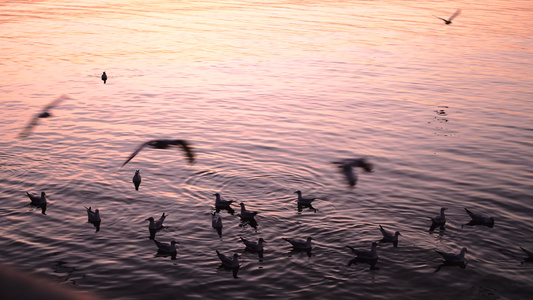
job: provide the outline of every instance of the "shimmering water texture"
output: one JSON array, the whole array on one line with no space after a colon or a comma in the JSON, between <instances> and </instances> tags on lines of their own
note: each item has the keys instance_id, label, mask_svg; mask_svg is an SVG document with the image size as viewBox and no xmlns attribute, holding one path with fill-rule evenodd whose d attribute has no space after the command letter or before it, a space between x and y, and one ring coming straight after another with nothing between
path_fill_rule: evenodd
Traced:
<instances>
[{"instance_id":1,"label":"shimmering water texture","mask_svg":"<svg viewBox=\"0 0 533 300\"><path fill-rule=\"evenodd\" d=\"M56 288L68 287L110 299L254 299L526 299L532 294L532 242L533 122L531 1L488 1L471 3L448 1L348 1L308 2L117 0L74 1L42 0L1 2L0 71L0 216L0 275L10 291L28 292L34 285L23 280L23 289L9 283L19 277L13 268L50 280Z\"/></svg>"}]
</instances>

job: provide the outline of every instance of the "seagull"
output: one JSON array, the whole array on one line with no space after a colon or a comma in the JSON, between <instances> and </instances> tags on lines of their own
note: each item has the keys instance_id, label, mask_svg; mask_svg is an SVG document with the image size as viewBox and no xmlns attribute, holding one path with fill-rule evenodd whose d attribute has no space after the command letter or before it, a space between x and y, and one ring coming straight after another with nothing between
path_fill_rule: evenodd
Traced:
<instances>
[{"instance_id":1,"label":"seagull","mask_svg":"<svg viewBox=\"0 0 533 300\"><path fill-rule=\"evenodd\" d=\"M352 252L356 254L356 255L359 259L368 260L377 260L378 258L377 247L377 243L373 241L371 248L371 250L357 250L350 246L347 246Z\"/></svg>"},{"instance_id":2,"label":"seagull","mask_svg":"<svg viewBox=\"0 0 533 300\"><path fill-rule=\"evenodd\" d=\"M289 238L283 238L283 239L291 244L292 244L293 248L299 250L311 250L312 246L311 241L315 239L311 237L308 237L307 240L304 241L304 240Z\"/></svg>"},{"instance_id":3,"label":"seagull","mask_svg":"<svg viewBox=\"0 0 533 300\"><path fill-rule=\"evenodd\" d=\"M93 212L90 206L89 208L86 207L84 208L86 209L88 216L88 222L93 224L96 229L96 231L97 233L100 229L101 218L100 217L98 208L97 210L96 208Z\"/></svg>"},{"instance_id":4,"label":"seagull","mask_svg":"<svg viewBox=\"0 0 533 300\"><path fill-rule=\"evenodd\" d=\"M475 214L467 209L465 208L464 207L465 210L471 218L471 221L464 225L482 225L487 226L491 228L494 226L494 218L492 217Z\"/></svg>"},{"instance_id":5,"label":"seagull","mask_svg":"<svg viewBox=\"0 0 533 300\"><path fill-rule=\"evenodd\" d=\"M135 172L135 173L132 180L134 184L136 190L138 191L139 187L141 183L140 169L139 171L138 168Z\"/></svg>"},{"instance_id":6,"label":"seagull","mask_svg":"<svg viewBox=\"0 0 533 300\"><path fill-rule=\"evenodd\" d=\"M436 250L435 250L446 262L453 263L457 263L461 264L465 262L465 253L467 252L467 248L465 247L464 246L459 254L451 253L446 253Z\"/></svg>"},{"instance_id":7,"label":"seagull","mask_svg":"<svg viewBox=\"0 0 533 300\"><path fill-rule=\"evenodd\" d=\"M240 237L241 241L245 244L246 248L244 249L247 250L251 252L259 252L259 253L263 252L263 243L267 243L266 242L263 238L259 238L257 242L250 241Z\"/></svg>"},{"instance_id":8,"label":"seagull","mask_svg":"<svg viewBox=\"0 0 533 300\"><path fill-rule=\"evenodd\" d=\"M524 260L528 262L533 261L533 252L527 250L521 247L520 248L527 256L528 257Z\"/></svg>"},{"instance_id":9,"label":"seagull","mask_svg":"<svg viewBox=\"0 0 533 300\"><path fill-rule=\"evenodd\" d=\"M258 212L246 210L245 205L243 202L240 203L241 209L240 217L245 219L248 218L254 218L257 213Z\"/></svg>"},{"instance_id":10,"label":"seagull","mask_svg":"<svg viewBox=\"0 0 533 300\"><path fill-rule=\"evenodd\" d=\"M383 236L383 239L380 241L387 242L392 242L395 248L398 244L398 237L402 234L398 231L397 231L393 234L390 232L386 230L380 225L380 230Z\"/></svg>"},{"instance_id":11,"label":"seagull","mask_svg":"<svg viewBox=\"0 0 533 300\"><path fill-rule=\"evenodd\" d=\"M367 172L373 172L373 164L369 163L365 158L360 158L358 159L345 159L341 161L333 162L335 164L341 169L351 187L355 186L357 182L357 175L354 171L353 168L359 167L360 168Z\"/></svg>"},{"instance_id":12,"label":"seagull","mask_svg":"<svg viewBox=\"0 0 533 300\"><path fill-rule=\"evenodd\" d=\"M447 25L451 24L453 19L458 16L461 12L460 8L459 10L458 8L455 13L447 20L443 18L438 17L434 15L436 17L439 19L443 20Z\"/></svg>"},{"instance_id":13,"label":"seagull","mask_svg":"<svg viewBox=\"0 0 533 300\"><path fill-rule=\"evenodd\" d=\"M154 239L157 231L162 229L164 228L163 223L165 219L168 215L164 215L166 214L164 212L161 217L156 222L153 217L148 217L150 218L144 219L149 221L149 225L148 227L150 234L150 239Z\"/></svg>"},{"instance_id":14,"label":"seagull","mask_svg":"<svg viewBox=\"0 0 533 300\"><path fill-rule=\"evenodd\" d=\"M298 211L301 212L302 210L302 208L306 207L315 211L314 212L318 211L313 207L311 203L318 198L303 198L300 190L297 190L299 191L294 192L298 194L298 201L297 199Z\"/></svg>"},{"instance_id":15,"label":"seagull","mask_svg":"<svg viewBox=\"0 0 533 300\"><path fill-rule=\"evenodd\" d=\"M177 252L177 250L176 246L177 242L173 240L169 243L171 244L160 242L154 239L154 242L158 249L158 252L161 253L170 254L174 254L174 256Z\"/></svg>"},{"instance_id":16,"label":"seagull","mask_svg":"<svg viewBox=\"0 0 533 300\"><path fill-rule=\"evenodd\" d=\"M219 193L215 193L214 196L216 196L215 204L215 208L218 209L226 209L231 208L230 205L235 201L231 200L221 200L220 194Z\"/></svg>"},{"instance_id":17,"label":"seagull","mask_svg":"<svg viewBox=\"0 0 533 300\"><path fill-rule=\"evenodd\" d=\"M230 258L216 250L217 255L221 261L222 265L222 267L230 269L234 270L233 271L233 277L238 279L237 275L239 268L239 263L238 259L239 255L236 253L234 253L233 258Z\"/></svg>"},{"instance_id":18,"label":"seagull","mask_svg":"<svg viewBox=\"0 0 533 300\"><path fill-rule=\"evenodd\" d=\"M103 79L104 84L105 84L107 80L107 76L105 70L101 76L102 81Z\"/></svg>"},{"instance_id":19,"label":"seagull","mask_svg":"<svg viewBox=\"0 0 533 300\"><path fill-rule=\"evenodd\" d=\"M42 109L42 111L34 116L22 131L23 132L19 133L19 137L24 138L28 136L35 125L37 125L39 119L42 118L46 118L52 116L52 114L48 111L58 105L63 101L66 99L70 99L71 98L67 95L62 95L54 100Z\"/></svg>"},{"instance_id":20,"label":"seagull","mask_svg":"<svg viewBox=\"0 0 533 300\"><path fill-rule=\"evenodd\" d=\"M215 212L213 212L212 215L212 226L218 233L221 238L222 235L222 227L223 229L222 219L220 215Z\"/></svg>"},{"instance_id":21,"label":"seagull","mask_svg":"<svg viewBox=\"0 0 533 300\"><path fill-rule=\"evenodd\" d=\"M137 155L143 148L147 146L158 149L166 149L172 146L176 146L182 148L191 164L195 162L194 153L192 152L192 148L187 141L183 140L173 140L164 139L160 140L152 140L144 143L140 145L122 165L121 168Z\"/></svg>"},{"instance_id":22,"label":"seagull","mask_svg":"<svg viewBox=\"0 0 533 300\"><path fill-rule=\"evenodd\" d=\"M27 196L29 197L31 201L30 205L41 208L42 214L46 215L46 208L47 206L46 195L44 191L42 191L40 196L33 195L28 192L26 192Z\"/></svg>"},{"instance_id":23,"label":"seagull","mask_svg":"<svg viewBox=\"0 0 533 300\"><path fill-rule=\"evenodd\" d=\"M440 211L440 215L433 217L428 217L432 220L432 224L430 228L430 231L433 231L435 228L440 227L441 230L444 230L444 226L446 222L445 213L443 212L447 209L443 207Z\"/></svg>"}]
</instances>

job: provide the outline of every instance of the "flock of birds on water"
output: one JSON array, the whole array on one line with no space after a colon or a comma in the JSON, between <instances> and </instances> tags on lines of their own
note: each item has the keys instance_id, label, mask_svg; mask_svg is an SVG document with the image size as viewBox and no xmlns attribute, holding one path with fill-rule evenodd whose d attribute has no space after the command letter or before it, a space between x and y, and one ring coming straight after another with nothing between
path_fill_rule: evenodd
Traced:
<instances>
[{"instance_id":1,"label":"flock of birds on water","mask_svg":"<svg viewBox=\"0 0 533 300\"><path fill-rule=\"evenodd\" d=\"M190 164L195 163L195 155L192 147L188 141L179 139L174 140L166 139L150 140L142 144L126 159L120 168L124 167L131 160L142 150L146 147L158 149L166 149L174 147L181 148ZM149 235L149 239L153 240L159 254L176 259L179 243L172 239L169 244L155 240L156 233L165 228L163 224L167 216L164 212L157 221L152 217L147 218ZM349 186L354 187L357 183L357 174L355 169L359 168L366 172L373 172L373 164L363 157L332 162L344 176ZM371 269L377 269L376 265L379 259L377 242L372 242L370 249L356 249L351 246L346 246L356 256L347 264L368 263ZM212 226L222 238L223 221L219 211L224 210L233 215L235 211L231 206L235 201L222 199L219 193L215 193L215 211L211 213ZM22 139L27 137L40 118L46 118L51 116L50 110L70 97L63 95L44 107L42 111L34 116L19 135ZM464 247L457 253L447 253L435 250L443 259L443 264L437 268L437 272L443 265L452 265L465 268L467 263L465 256L468 248ZM228 256L215 250L217 256L221 263L220 267L231 270L234 278L238 278L237 274L240 267L238 252ZM311 256L313 237L309 236L303 239L293 238L281 238L292 246L294 251L302 251ZM465 208L464 209L471 219L466 225L471 226L479 225L493 228L495 218L475 213ZM256 254L263 259L264 245L267 241L262 238L258 238L257 242L248 240L240 237L246 251ZM245 204L241 201L239 214L242 224L257 228L255 217L259 212L247 210ZM446 221L445 208L440 208L440 214L429 218L432 221L428 232L432 232L436 229L445 230ZM380 242L392 243L393 247L398 247L400 231L390 232L380 225L379 230L382 236ZM31 201L30 205L41 209L42 214L46 214L47 205L46 194L43 190L40 196L27 193ZM318 198L304 198L299 190L294 192L297 194L297 208L300 213L305 208L317 211L311 204ZM91 207L85 207L89 223L93 224L97 233L100 229L101 219L98 208L93 211ZM140 170L136 170L132 180L134 187L138 191L142 180ZM449 19L436 17L444 21L447 25L451 24L453 19L459 15L462 10L458 9ZM533 252L520 248L526 255L524 261L533 262ZM100 78L105 84L109 78L104 71Z\"/></svg>"}]
</instances>

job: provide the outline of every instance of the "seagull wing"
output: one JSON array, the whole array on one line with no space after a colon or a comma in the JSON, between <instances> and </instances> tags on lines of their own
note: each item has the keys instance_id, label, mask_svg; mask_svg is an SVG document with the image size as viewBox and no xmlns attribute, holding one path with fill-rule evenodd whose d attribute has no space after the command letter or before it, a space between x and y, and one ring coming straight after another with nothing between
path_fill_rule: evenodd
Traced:
<instances>
[{"instance_id":1,"label":"seagull wing","mask_svg":"<svg viewBox=\"0 0 533 300\"><path fill-rule=\"evenodd\" d=\"M459 10L458 8L455 13L449 18L449 21L453 21L451 20L458 16L461 12L460 8Z\"/></svg>"},{"instance_id":2,"label":"seagull wing","mask_svg":"<svg viewBox=\"0 0 533 300\"><path fill-rule=\"evenodd\" d=\"M67 99L71 99L68 95L64 94L65 95L62 95L51 102L46 106L43 109L43 111L46 111L53 108L58 105L63 101Z\"/></svg>"},{"instance_id":3,"label":"seagull wing","mask_svg":"<svg viewBox=\"0 0 533 300\"><path fill-rule=\"evenodd\" d=\"M194 163L195 159L194 154L192 150L192 148L187 141L183 140L174 140L169 143L169 144L177 146L183 149L188 159L190 164Z\"/></svg>"},{"instance_id":4,"label":"seagull wing","mask_svg":"<svg viewBox=\"0 0 533 300\"><path fill-rule=\"evenodd\" d=\"M28 136L35 125L37 125L39 119L38 115L35 115L26 126L19 135L19 137L24 138Z\"/></svg>"},{"instance_id":5,"label":"seagull wing","mask_svg":"<svg viewBox=\"0 0 533 300\"><path fill-rule=\"evenodd\" d=\"M121 168L137 155L145 146L152 142L153 141L148 141L150 142L146 142L139 146L130 156L122 165Z\"/></svg>"}]
</instances>

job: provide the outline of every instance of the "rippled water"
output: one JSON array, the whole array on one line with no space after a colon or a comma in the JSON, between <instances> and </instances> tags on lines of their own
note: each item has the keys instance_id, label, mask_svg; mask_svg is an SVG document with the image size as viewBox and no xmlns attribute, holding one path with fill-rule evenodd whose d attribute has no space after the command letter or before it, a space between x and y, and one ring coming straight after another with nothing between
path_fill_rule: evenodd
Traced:
<instances>
[{"instance_id":1,"label":"rippled water","mask_svg":"<svg viewBox=\"0 0 533 300\"><path fill-rule=\"evenodd\" d=\"M0 260L70 285L115 299L149 299L157 296L183 299L200 298L384 298L448 298L519 299L533 292L531 279L533 263L522 263L524 256L518 246L533 250L532 231L533 133L532 18L530 1L496 1L464 3L445 1L133 1L117 0L75 1L3 1L0 5L0 92L0 139ZM225 199L246 203L248 209L259 211L257 229L240 225L238 217L222 211L224 226L222 239L210 225L216 191ZM347 266L353 257L346 245L362 249L381 238L378 225L401 232L399 248L380 243L378 271L363 264ZM143 142L158 138L187 139L194 145L198 162L189 166L179 150L145 149L122 169L118 168L131 152ZM365 157L375 164L375 172L360 175L356 189L348 188L331 162L337 159ZM167 242L175 238L180 245L176 261L156 255L156 247L148 238L146 217L170 214L156 239ZM28 138L17 138L32 116L63 93L71 97L52 110L53 118L41 119ZM456 252L467 246L467 268L447 267L435 272L442 261L434 250ZM241 253L239 280L221 268L214 249L226 254ZM315 237L312 256L293 252L282 237ZM26 190L35 193L45 190L49 198L47 216L27 206ZM460 226L470 220L463 208L495 217L495 228ZM268 242L263 259L245 251L239 237L250 239L264 238ZM447 229L429 234L430 218L442 207L448 207ZM319 211L297 211L295 190L320 199L313 204ZM99 233L88 223L84 205L101 209L102 223ZM449 26L431 15L448 18L459 7L463 12ZM131 181L135 169L140 169L143 180L138 192ZM109 78L105 86L99 78L104 70Z\"/></svg>"}]
</instances>

